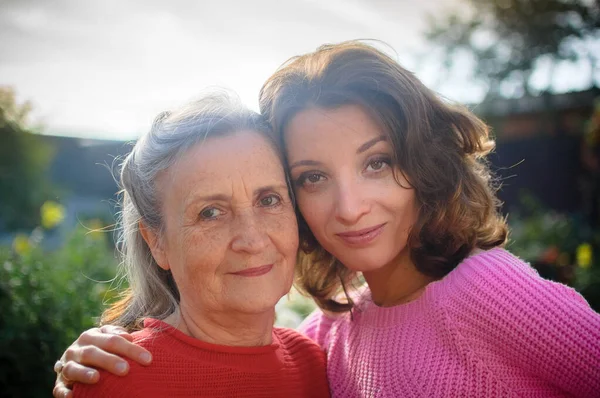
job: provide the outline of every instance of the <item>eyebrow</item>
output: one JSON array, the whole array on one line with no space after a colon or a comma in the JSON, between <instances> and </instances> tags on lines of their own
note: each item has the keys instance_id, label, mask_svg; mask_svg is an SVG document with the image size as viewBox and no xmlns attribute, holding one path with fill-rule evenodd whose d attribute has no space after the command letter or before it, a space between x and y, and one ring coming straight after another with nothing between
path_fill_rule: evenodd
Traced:
<instances>
[{"instance_id":1,"label":"eyebrow","mask_svg":"<svg viewBox=\"0 0 600 398\"><path fill-rule=\"evenodd\" d=\"M321 164L322 163L312 160L302 160L292 164L289 166L290 170L291 170L296 167L303 166L317 166Z\"/></svg>"},{"instance_id":2,"label":"eyebrow","mask_svg":"<svg viewBox=\"0 0 600 398\"><path fill-rule=\"evenodd\" d=\"M226 201L230 199L230 196L222 194L214 194L216 195L200 196L193 198L192 202L201 201Z\"/></svg>"},{"instance_id":3,"label":"eyebrow","mask_svg":"<svg viewBox=\"0 0 600 398\"><path fill-rule=\"evenodd\" d=\"M287 192L288 188L287 184L276 184L278 185L273 185L265 186L255 190L254 192L255 196L261 196L259 195L265 192L282 190Z\"/></svg>"},{"instance_id":4,"label":"eyebrow","mask_svg":"<svg viewBox=\"0 0 600 398\"><path fill-rule=\"evenodd\" d=\"M227 201L231 199L231 195L219 194L213 194L215 195L199 196L194 198L191 202L204 201ZM270 185L261 187L254 190L253 196L258 196L265 192L283 190L287 190L288 188L286 184L278 184L276 185Z\"/></svg>"},{"instance_id":5,"label":"eyebrow","mask_svg":"<svg viewBox=\"0 0 600 398\"><path fill-rule=\"evenodd\" d=\"M366 151L373 146L379 142L383 141L387 141L387 137L382 135L383 136L376 137L370 140L363 144L358 148L356 154L360 154Z\"/></svg>"}]
</instances>

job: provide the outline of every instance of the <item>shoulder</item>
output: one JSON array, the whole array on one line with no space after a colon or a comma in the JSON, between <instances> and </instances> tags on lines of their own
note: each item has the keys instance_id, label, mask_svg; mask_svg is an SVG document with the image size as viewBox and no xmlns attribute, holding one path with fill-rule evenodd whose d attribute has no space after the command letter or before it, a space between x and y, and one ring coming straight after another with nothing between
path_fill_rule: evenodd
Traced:
<instances>
[{"instance_id":1,"label":"shoulder","mask_svg":"<svg viewBox=\"0 0 600 398\"><path fill-rule=\"evenodd\" d=\"M285 328L274 328L274 333L277 337L283 349L286 353L288 362L299 363L306 365L310 365L316 372L325 371L326 361L326 355L322 348L314 341L298 332L294 330Z\"/></svg>"},{"instance_id":2,"label":"shoulder","mask_svg":"<svg viewBox=\"0 0 600 398\"><path fill-rule=\"evenodd\" d=\"M438 301L446 318L446 325L454 331L457 339L482 359L495 357L511 363L575 396L589 396L590 391L600 388L597 369L600 364L600 314L593 311L583 297L570 287L541 278L531 266L506 250L497 248L468 257L439 284Z\"/></svg>"},{"instance_id":3,"label":"shoulder","mask_svg":"<svg viewBox=\"0 0 600 398\"><path fill-rule=\"evenodd\" d=\"M126 377L118 376L103 370L99 370L100 377L98 382L94 384L87 384L75 383L73 389L74 396L78 398L89 397L134 397L139 395L143 387L140 383L139 375L141 366L129 360L130 370Z\"/></svg>"},{"instance_id":4,"label":"shoulder","mask_svg":"<svg viewBox=\"0 0 600 398\"><path fill-rule=\"evenodd\" d=\"M537 273L530 265L505 249L499 248L495 248L487 251L480 251L464 259L449 276L454 277L455 281L460 281L466 279L474 280L494 279L502 277L521 276L531 276L536 277Z\"/></svg>"},{"instance_id":5,"label":"shoulder","mask_svg":"<svg viewBox=\"0 0 600 398\"><path fill-rule=\"evenodd\" d=\"M118 376L103 370L99 370L100 376L98 383L89 385L76 383L73 390L75 397L129 397L144 396L148 385L154 380L163 365L159 359L162 356L156 354L164 350L169 350L168 335L153 328L145 328L141 330L133 333L133 342L147 349L153 354L154 360L152 365L148 366L143 366L134 361L127 359L129 366L129 371L126 376Z\"/></svg>"},{"instance_id":6,"label":"shoulder","mask_svg":"<svg viewBox=\"0 0 600 398\"><path fill-rule=\"evenodd\" d=\"M438 301L449 316L449 322L462 327L487 329L491 334L502 333L508 335L538 333L542 330L549 335L559 331L572 335L578 329L584 333L598 334L592 331L600 326L600 315L594 312L580 294L568 286L541 278L535 270L528 264L504 249L496 248L467 258L438 285Z\"/></svg>"},{"instance_id":7,"label":"shoulder","mask_svg":"<svg viewBox=\"0 0 600 398\"><path fill-rule=\"evenodd\" d=\"M150 327L146 327L143 329L132 333L133 341L137 344L145 348L150 349L153 347L160 346L166 344L169 339L169 329L162 329L155 325L161 325L159 324L153 325Z\"/></svg>"},{"instance_id":8,"label":"shoulder","mask_svg":"<svg viewBox=\"0 0 600 398\"><path fill-rule=\"evenodd\" d=\"M496 248L488 251L482 251L467 258L442 281L442 289L451 297L475 294L484 297L502 299L506 299L508 295L515 298L536 300L542 298L550 298L557 295L587 306L585 300L573 289L565 285L544 279L526 262L504 249Z\"/></svg>"},{"instance_id":9,"label":"shoulder","mask_svg":"<svg viewBox=\"0 0 600 398\"><path fill-rule=\"evenodd\" d=\"M329 342L329 333L334 323L343 317L343 315L326 312L320 309L315 309L299 326L297 330L315 342L324 349L326 349Z\"/></svg>"},{"instance_id":10,"label":"shoulder","mask_svg":"<svg viewBox=\"0 0 600 398\"><path fill-rule=\"evenodd\" d=\"M274 333L280 344L284 354L283 358L286 370L285 374L294 374L296 378L304 384L309 383L311 391L310 396L329 396L329 392L326 367L327 359L325 352L314 341L294 330L285 328L274 328Z\"/></svg>"},{"instance_id":11,"label":"shoulder","mask_svg":"<svg viewBox=\"0 0 600 398\"><path fill-rule=\"evenodd\" d=\"M280 343L286 350L294 352L299 352L308 350L313 351L321 352L322 351L320 347L316 342L305 335L299 332L292 329L286 328L281 328L275 327L274 332L278 339Z\"/></svg>"}]
</instances>

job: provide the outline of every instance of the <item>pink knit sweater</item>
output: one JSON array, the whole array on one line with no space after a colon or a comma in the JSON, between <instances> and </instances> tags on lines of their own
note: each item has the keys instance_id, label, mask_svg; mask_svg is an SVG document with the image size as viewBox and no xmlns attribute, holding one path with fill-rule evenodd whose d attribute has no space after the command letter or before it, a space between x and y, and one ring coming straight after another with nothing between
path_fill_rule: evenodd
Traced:
<instances>
[{"instance_id":1,"label":"pink knit sweater","mask_svg":"<svg viewBox=\"0 0 600 398\"><path fill-rule=\"evenodd\" d=\"M427 286L423 294L415 301L389 308L378 307L372 302L369 290L360 296L351 321L349 314L331 318L320 312L313 313L301 326L301 330L320 344L328 353L328 377L333 397L600 397L600 314L594 312L580 295L566 286L542 279L530 266L503 249L494 249L469 257L444 278Z\"/></svg>"}]
</instances>

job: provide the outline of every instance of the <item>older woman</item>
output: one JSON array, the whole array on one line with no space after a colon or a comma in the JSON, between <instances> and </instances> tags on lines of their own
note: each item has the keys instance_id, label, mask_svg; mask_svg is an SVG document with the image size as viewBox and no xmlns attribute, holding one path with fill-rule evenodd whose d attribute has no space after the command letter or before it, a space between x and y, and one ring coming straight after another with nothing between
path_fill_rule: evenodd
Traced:
<instances>
[{"instance_id":1,"label":"older woman","mask_svg":"<svg viewBox=\"0 0 600 398\"><path fill-rule=\"evenodd\" d=\"M580 295L568 287L542 279L530 266L504 249L508 230L504 217L499 212L493 181L483 157L494 147L486 125L467 110L441 100L410 73L380 51L358 42L326 46L288 62L265 83L260 96L261 112L271 124L283 146L298 204L300 233L299 286L323 308L311 315L301 329L325 349L328 356L328 376L333 397L391 397L414 396L439 397L525 397L600 396L600 315L594 312ZM91 343L107 349L106 335L91 331L74 344L68 357L87 349L98 357L81 362L114 370L120 360L86 344ZM119 337L109 351L132 358L143 351ZM86 368L73 366L69 375L84 381ZM352 294L360 273L368 286Z\"/></svg>"},{"instance_id":2,"label":"older woman","mask_svg":"<svg viewBox=\"0 0 600 398\"><path fill-rule=\"evenodd\" d=\"M124 263L131 290L127 298L103 314L105 322L142 329L133 335L133 340L152 354L153 364L145 368L131 362L130 377L121 378L104 373L96 385L75 384L74 396L164 397L168 396L329 397L323 351L314 343L293 330L273 328L275 304L291 287L298 245L297 224L280 157L266 125L259 117L226 95L208 96L173 113L164 113L157 118L150 132L141 138L123 164L121 174L123 190L123 243Z\"/></svg>"}]
</instances>

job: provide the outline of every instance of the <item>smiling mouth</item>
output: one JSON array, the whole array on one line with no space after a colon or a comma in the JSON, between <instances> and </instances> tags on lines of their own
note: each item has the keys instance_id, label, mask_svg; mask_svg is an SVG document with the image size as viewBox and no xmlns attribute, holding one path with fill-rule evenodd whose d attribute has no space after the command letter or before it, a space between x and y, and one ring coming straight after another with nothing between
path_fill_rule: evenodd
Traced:
<instances>
[{"instance_id":1,"label":"smiling mouth","mask_svg":"<svg viewBox=\"0 0 600 398\"><path fill-rule=\"evenodd\" d=\"M362 246L366 245L370 243L382 233L386 223L382 223L382 224L372 227L356 231L345 232L336 234L338 236L347 244L354 246Z\"/></svg>"},{"instance_id":2,"label":"smiling mouth","mask_svg":"<svg viewBox=\"0 0 600 398\"><path fill-rule=\"evenodd\" d=\"M268 264L266 265L260 266L246 269L237 272L231 273L233 275L245 277L255 277L264 275L271 271L272 267L273 269L274 264Z\"/></svg>"}]
</instances>

